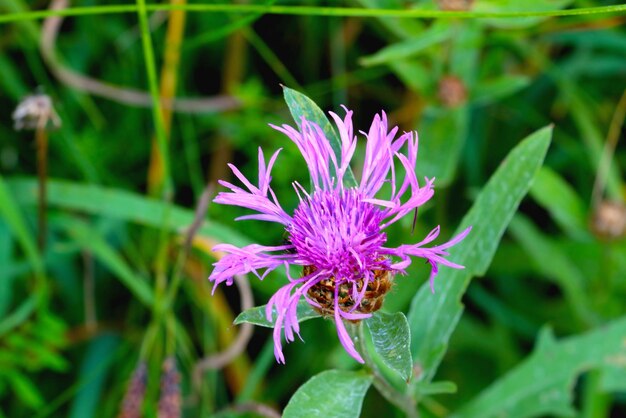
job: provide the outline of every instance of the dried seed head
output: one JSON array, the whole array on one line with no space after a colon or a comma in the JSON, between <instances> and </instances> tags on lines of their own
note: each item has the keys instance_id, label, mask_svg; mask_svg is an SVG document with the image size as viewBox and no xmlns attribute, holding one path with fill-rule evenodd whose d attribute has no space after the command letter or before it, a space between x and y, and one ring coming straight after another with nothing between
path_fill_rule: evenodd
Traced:
<instances>
[{"instance_id":1,"label":"dried seed head","mask_svg":"<svg viewBox=\"0 0 626 418\"><path fill-rule=\"evenodd\" d=\"M449 11L466 11L471 9L474 0L439 0L439 6L440 10Z\"/></svg>"},{"instance_id":2,"label":"dried seed head","mask_svg":"<svg viewBox=\"0 0 626 418\"><path fill-rule=\"evenodd\" d=\"M19 130L23 129L32 130L46 128L59 128L61 125L61 120L53 107L51 98L47 95L40 93L26 96L18 105L12 115L14 122L14 129Z\"/></svg>"},{"instance_id":3,"label":"dried seed head","mask_svg":"<svg viewBox=\"0 0 626 418\"><path fill-rule=\"evenodd\" d=\"M136 367L129 382L121 407L120 413L118 414L118 418L139 418L142 416L141 411L146 389L147 377L147 367L146 363L142 361Z\"/></svg>"},{"instance_id":4,"label":"dried seed head","mask_svg":"<svg viewBox=\"0 0 626 418\"><path fill-rule=\"evenodd\" d=\"M455 76L445 76L440 80L438 90L438 96L444 106L451 108L457 107L466 101L467 97L467 93L466 88L462 80Z\"/></svg>"},{"instance_id":5,"label":"dried seed head","mask_svg":"<svg viewBox=\"0 0 626 418\"><path fill-rule=\"evenodd\" d=\"M391 288L393 284L393 277L391 272L386 270L377 270L373 272L374 274L374 280L368 282L363 298L358 307L354 308L355 301L352 295L353 291L352 283L346 282L339 284L339 306L345 312L352 311L358 313L373 313L381 308L386 294ZM312 307L323 316L334 316L334 298L336 283L334 279L325 279L312 286L308 291L308 296L320 305L319 307ZM305 266L303 269L303 275L308 275L312 273L316 270L314 266ZM363 290L364 280L361 279L356 283L357 293L359 293Z\"/></svg>"},{"instance_id":6,"label":"dried seed head","mask_svg":"<svg viewBox=\"0 0 626 418\"><path fill-rule=\"evenodd\" d=\"M178 371L175 357L172 356L165 359L162 367L163 369L161 379L161 391L159 400L157 418L180 418L181 413L180 375Z\"/></svg>"},{"instance_id":7,"label":"dried seed head","mask_svg":"<svg viewBox=\"0 0 626 418\"><path fill-rule=\"evenodd\" d=\"M602 201L597 207L591 219L591 228L594 234L599 237L605 239L617 239L626 236L626 207L622 202L608 201Z\"/></svg>"}]
</instances>

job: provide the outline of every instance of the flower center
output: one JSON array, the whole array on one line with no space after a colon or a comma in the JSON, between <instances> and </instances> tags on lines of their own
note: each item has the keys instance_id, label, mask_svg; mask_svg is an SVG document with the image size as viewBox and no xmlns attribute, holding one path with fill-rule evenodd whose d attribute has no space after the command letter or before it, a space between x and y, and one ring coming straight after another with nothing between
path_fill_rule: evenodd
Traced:
<instances>
[{"instance_id":1,"label":"flower center","mask_svg":"<svg viewBox=\"0 0 626 418\"><path fill-rule=\"evenodd\" d=\"M358 281L370 272L385 266L387 262L377 254L386 241L386 234L381 231L380 226L384 214L377 206L363 201L361 193L355 189L339 191L317 191L313 195L302 200L294 213L293 222L289 227L290 241L294 246L302 264L312 266L338 281Z\"/></svg>"},{"instance_id":2,"label":"flower center","mask_svg":"<svg viewBox=\"0 0 626 418\"><path fill-rule=\"evenodd\" d=\"M391 288L393 284L393 274L388 270L374 270L372 275L372 279L366 282L363 278L359 279L354 286L345 281L338 283L333 278L323 279L308 289L307 294L317 305L312 305L314 309L324 316L333 316L335 311L334 295L336 286L339 286L338 295L338 306L343 311L369 314L379 310L382 306L386 294ZM315 268L311 266L304 266L303 271L303 275L308 275L314 272ZM364 284L366 287L365 291L363 288Z\"/></svg>"}]
</instances>

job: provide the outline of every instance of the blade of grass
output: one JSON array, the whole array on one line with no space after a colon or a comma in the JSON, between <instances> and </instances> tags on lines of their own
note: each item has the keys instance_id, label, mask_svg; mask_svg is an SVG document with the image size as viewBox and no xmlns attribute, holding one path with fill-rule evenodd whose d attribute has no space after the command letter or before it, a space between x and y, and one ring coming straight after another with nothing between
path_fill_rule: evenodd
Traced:
<instances>
[{"instance_id":1,"label":"blade of grass","mask_svg":"<svg viewBox=\"0 0 626 418\"><path fill-rule=\"evenodd\" d=\"M594 16L610 14L620 14L626 12L626 5L615 5L544 11L496 12L451 11L409 9L377 9L334 7L295 6L277 5L271 6L248 4L188 4L184 6L177 6L158 4L145 5L145 1L138 0L142 4L141 8L145 11L166 11L178 9L190 12L255 13L282 15L328 16L339 17L392 17L405 19L462 18L501 18L578 16L583 15ZM53 10L11 13L0 16L0 24L28 20L43 19L50 16L74 16L137 13L140 5L111 5L109 6L79 7L58 10Z\"/></svg>"},{"instance_id":2,"label":"blade of grass","mask_svg":"<svg viewBox=\"0 0 626 418\"><path fill-rule=\"evenodd\" d=\"M156 228L161 227L164 211L170 206L170 222L166 225L167 231L182 233L191 225L194 219L194 211L164 203L156 199L146 197L122 190L58 180L50 180L48 184L49 192L48 206L116 219ZM205 220L198 232L198 236L211 237L214 241L227 242L240 247L252 243L249 238L232 229L217 223ZM36 181L32 179L9 179L6 184L15 197L15 203L21 206L36 206ZM276 269L275 274L279 280L267 280L263 282L256 280L251 280L251 284L256 290L265 295L271 295L286 279L286 272L282 269Z\"/></svg>"},{"instance_id":3,"label":"blade of grass","mask_svg":"<svg viewBox=\"0 0 626 418\"><path fill-rule=\"evenodd\" d=\"M156 194L168 182L169 170L165 165L170 161L167 157L167 147L160 142L169 143L172 117L172 107L160 107L161 100L170 101L176 96L177 77L180 58L180 50L185 27L185 11L176 9L171 11L169 16L165 42L165 50L161 75L160 91L157 96L156 101L153 95L153 109L155 109L155 103L159 103L157 110L161 114L162 128L163 132L159 133L159 122L155 120L156 136L152 141L152 152L148 172L148 189L151 194ZM171 5L186 5L186 0L171 0ZM149 58L147 54L145 58L147 64ZM142 30L142 39L144 34Z\"/></svg>"},{"instance_id":4,"label":"blade of grass","mask_svg":"<svg viewBox=\"0 0 626 418\"><path fill-rule=\"evenodd\" d=\"M496 381L470 402L450 416L456 418L478 417L482 418L499 417L559 416L568 411L572 412L571 399L576 377L585 370L613 367L617 368L626 353L624 338L626 331L626 318L622 318L587 333L557 341L549 330L545 329L540 336L536 347L532 355L500 379Z\"/></svg>"},{"instance_id":5,"label":"blade of grass","mask_svg":"<svg viewBox=\"0 0 626 418\"><path fill-rule=\"evenodd\" d=\"M0 174L0 216L2 216L20 244L23 250L31 264L34 270L38 276L43 276L44 268L43 263L34 241L23 217L18 208L17 202L11 194L2 176Z\"/></svg>"},{"instance_id":6,"label":"blade of grass","mask_svg":"<svg viewBox=\"0 0 626 418\"><path fill-rule=\"evenodd\" d=\"M90 227L87 223L66 217L64 217L62 222L57 223L64 227L72 238L76 240L83 248L88 248L99 261L113 272L120 281L132 292L135 297L148 307L151 307L154 302L154 296L152 291L146 280L136 274L133 270L112 246L111 246L102 238L102 234L98 231Z\"/></svg>"}]
</instances>

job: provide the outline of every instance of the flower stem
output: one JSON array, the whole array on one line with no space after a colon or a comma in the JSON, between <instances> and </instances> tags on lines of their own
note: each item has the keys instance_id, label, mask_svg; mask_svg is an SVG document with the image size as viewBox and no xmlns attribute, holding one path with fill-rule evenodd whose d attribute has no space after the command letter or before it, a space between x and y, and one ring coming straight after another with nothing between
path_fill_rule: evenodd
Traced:
<instances>
[{"instance_id":1,"label":"flower stem","mask_svg":"<svg viewBox=\"0 0 626 418\"><path fill-rule=\"evenodd\" d=\"M37 159L38 183L38 198L39 202L38 209L38 244L39 250L43 253L45 248L47 229L46 212L47 208L47 158L48 140L47 133L45 129L45 122L43 123L39 123L35 131Z\"/></svg>"},{"instance_id":2,"label":"flower stem","mask_svg":"<svg viewBox=\"0 0 626 418\"><path fill-rule=\"evenodd\" d=\"M402 410L408 418L419 418L419 414L416 405L416 401L411 396L401 392L391 385L383 375L374 360L370 355L365 342L364 323L361 321L354 325L356 332L352 335L356 334L358 346L366 365L372 373L373 377L373 384L385 399Z\"/></svg>"}]
</instances>

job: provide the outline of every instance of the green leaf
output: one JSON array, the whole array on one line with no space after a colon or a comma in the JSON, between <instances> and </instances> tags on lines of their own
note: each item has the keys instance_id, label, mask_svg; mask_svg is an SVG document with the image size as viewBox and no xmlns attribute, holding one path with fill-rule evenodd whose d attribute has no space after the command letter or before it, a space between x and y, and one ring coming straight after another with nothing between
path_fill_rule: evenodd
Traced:
<instances>
[{"instance_id":1,"label":"green leaf","mask_svg":"<svg viewBox=\"0 0 626 418\"><path fill-rule=\"evenodd\" d=\"M513 149L505 159L479 195L473 206L461 222L458 233L470 225L474 227L465 239L451 250L450 260L465 266L464 270L443 268L435 282L435 295L431 294L429 286L426 282L413 299L408 317L412 336L412 355L424 373L415 380L431 381L445 353L449 339L463 311L463 307L460 301L472 277L486 272L506 228L515 213L520 202L528 190L543 161L551 140L552 128L546 127L532 134Z\"/></svg>"},{"instance_id":2,"label":"green leaf","mask_svg":"<svg viewBox=\"0 0 626 418\"><path fill-rule=\"evenodd\" d=\"M433 88L434 81L431 76L430 70L419 60L402 60L389 63L389 67L394 74L398 77L407 88L409 88L418 93L423 93Z\"/></svg>"},{"instance_id":3,"label":"green leaf","mask_svg":"<svg viewBox=\"0 0 626 418\"><path fill-rule=\"evenodd\" d=\"M39 274L43 274L43 264L31 233L27 227L24 219L19 209L19 203L6 185L2 176L0 174L0 214L5 220L11 230L22 247L34 270ZM34 191L33 197L36 204L36 191Z\"/></svg>"},{"instance_id":4,"label":"green leaf","mask_svg":"<svg viewBox=\"0 0 626 418\"><path fill-rule=\"evenodd\" d=\"M482 105L491 103L518 92L529 85L531 81L530 77L523 75L502 75L500 77L478 83L471 93L471 99L473 103L480 104Z\"/></svg>"},{"instance_id":5,"label":"green leaf","mask_svg":"<svg viewBox=\"0 0 626 418\"><path fill-rule=\"evenodd\" d=\"M154 300L154 296L151 288L145 279L137 275L121 256L102 238L102 234L98 231L93 229L86 223L69 218L65 218L61 224L66 228L68 232L81 246L90 250L96 258L106 266L134 295L139 300L148 307L152 307Z\"/></svg>"},{"instance_id":6,"label":"green leaf","mask_svg":"<svg viewBox=\"0 0 626 418\"><path fill-rule=\"evenodd\" d=\"M467 107L458 107L460 108L439 110L430 109L424 116L418 127L419 141L419 157L417 169L420 175L436 179L437 186L445 186L453 180L462 148L467 136L469 121L469 115Z\"/></svg>"},{"instance_id":7,"label":"green leaf","mask_svg":"<svg viewBox=\"0 0 626 418\"><path fill-rule=\"evenodd\" d=\"M463 21L456 29L451 42L450 62L448 71L450 75L459 77L463 82L467 90L472 91L476 80L481 61L481 52L483 49L484 37L485 37L483 25L473 20Z\"/></svg>"},{"instance_id":8,"label":"green leaf","mask_svg":"<svg viewBox=\"0 0 626 418\"><path fill-rule=\"evenodd\" d=\"M329 141L339 162L341 157L341 141L332 125L321 109L309 98L305 95L287 87L283 87L284 98L288 106L292 116L299 128L303 117L308 121L317 124L322 130ZM357 182L350 168L348 168L344 176L344 185L349 188L357 186ZM333 169L331 166L331 176Z\"/></svg>"},{"instance_id":9,"label":"green leaf","mask_svg":"<svg viewBox=\"0 0 626 418\"><path fill-rule=\"evenodd\" d=\"M583 238L588 236L587 227L587 220L585 206L572 186L565 181L560 175L547 167L542 167L537 174L536 179L530 190L530 195L544 208L548 211L554 220L570 237Z\"/></svg>"},{"instance_id":10,"label":"green leaf","mask_svg":"<svg viewBox=\"0 0 626 418\"><path fill-rule=\"evenodd\" d=\"M161 201L123 190L91 185L85 185L68 181L48 180L48 206L112 218L161 229L164 217L163 213L167 205ZM206 219L198 232L199 236L210 237L220 242L227 242L234 245L243 246L251 243L250 239L232 229ZM37 205L37 181L30 179L11 179L6 182L15 197L16 203L22 206ZM171 232L183 233L192 223L195 216L193 211L174 205L170 205L167 228ZM269 295L273 294L280 285L280 280L259 282L251 279L251 285L262 294ZM282 278L286 278L286 274L283 269L278 269L273 273Z\"/></svg>"},{"instance_id":11,"label":"green leaf","mask_svg":"<svg viewBox=\"0 0 626 418\"><path fill-rule=\"evenodd\" d=\"M432 106L426 109L418 127L418 132L420 140L420 159L418 165L418 171L421 176L430 178L436 177L438 186L444 186L450 183L454 178L463 146L468 135L470 115L469 105L461 105L453 108L444 108ZM450 61L448 74L459 78L467 90L472 91L479 65L480 52L483 42L483 31L480 25L472 21L465 21L456 28L451 43Z\"/></svg>"},{"instance_id":12,"label":"green leaf","mask_svg":"<svg viewBox=\"0 0 626 418\"><path fill-rule=\"evenodd\" d=\"M163 213L167 205L158 200L124 190L61 180L48 180L48 206L57 207L126 221L156 228L160 228L163 221ZM33 179L8 179L7 184L13 193L18 204L22 206L37 204L37 182ZM245 245L251 243L244 236L231 229L205 219L199 234L228 242L234 245ZM192 224L194 217L194 211L173 205L170 208L168 230L174 232L182 231Z\"/></svg>"},{"instance_id":13,"label":"green leaf","mask_svg":"<svg viewBox=\"0 0 626 418\"><path fill-rule=\"evenodd\" d=\"M441 381L437 382L420 382L416 384L414 390L417 396L421 397L424 396L429 396L443 394L453 394L457 392L457 386L454 382L446 381Z\"/></svg>"},{"instance_id":14,"label":"green leaf","mask_svg":"<svg viewBox=\"0 0 626 418\"><path fill-rule=\"evenodd\" d=\"M35 310L38 304L39 300L38 294L33 294L22 302L17 308L8 315L4 315L0 323L0 337L18 326L28 319Z\"/></svg>"},{"instance_id":15,"label":"green leaf","mask_svg":"<svg viewBox=\"0 0 626 418\"><path fill-rule=\"evenodd\" d=\"M445 21L439 21L420 34L403 41L387 46L375 53L361 58L359 62L363 66L367 67L375 65L390 63L412 57L430 47L449 39L452 34L450 23Z\"/></svg>"},{"instance_id":16,"label":"green leaf","mask_svg":"<svg viewBox=\"0 0 626 418\"><path fill-rule=\"evenodd\" d=\"M266 305L263 305L248 309L242 312L235 318L234 322L235 326L244 323L249 323L260 326L270 328L274 326L274 322L267 321L265 312L266 310ZM320 317L321 315L312 308L306 301L303 300L298 303L296 314L299 322ZM272 318L276 318L277 315L275 306L273 308Z\"/></svg>"},{"instance_id":17,"label":"green leaf","mask_svg":"<svg viewBox=\"0 0 626 418\"><path fill-rule=\"evenodd\" d=\"M372 381L372 377L362 372L330 370L314 376L298 389L288 403L283 413L283 418L324 418L328 417L339 418L359 418L361 410L363 399Z\"/></svg>"},{"instance_id":18,"label":"green leaf","mask_svg":"<svg viewBox=\"0 0 626 418\"><path fill-rule=\"evenodd\" d=\"M13 246L14 241L8 225L1 217L0 219L0 263L4 268L0 269L0 317L4 317L8 310L12 300L13 294L13 275L9 274L13 260Z\"/></svg>"},{"instance_id":19,"label":"green leaf","mask_svg":"<svg viewBox=\"0 0 626 418\"><path fill-rule=\"evenodd\" d=\"M601 376L601 390L608 392L626 392L626 362L616 362L611 367L607 367L603 369Z\"/></svg>"},{"instance_id":20,"label":"green leaf","mask_svg":"<svg viewBox=\"0 0 626 418\"><path fill-rule=\"evenodd\" d=\"M555 282L563 291L566 299L576 314L587 324L593 324L595 320L594 314L589 308L585 288L586 278L572 261L567 253L547 236L542 233L532 222L521 214L517 214L511 222L509 231L534 262L536 270L544 277Z\"/></svg>"},{"instance_id":21,"label":"green leaf","mask_svg":"<svg viewBox=\"0 0 626 418\"><path fill-rule=\"evenodd\" d=\"M121 340L116 336L111 334L103 334L92 340L87 347L80 369L79 380L85 383L80 388L73 400L71 405L69 417L72 418L89 417L96 416L96 412L100 404L100 398L104 391L108 389L105 385L107 374L112 364L112 359Z\"/></svg>"},{"instance_id":22,"label":"green leaf","mask_svg":"<svg viewBox=\"0 0 626 418\"><path fill-rule=\"evenodd\" d=\"M410 348L410 331L408 322L405 316L401 311L393 314L378 311L365 321L371 335L375 351L386 365L396 372L406 381L410 380L412 373L413 363Z\"/></svg>"},{"instance_id":23,"label":"green leaf","mask_svg":"<svg viewBox=\"0 0 626 418\"><path fill-rule=\"evenodd\" d=\"M611 164L607 161L603 150L605 139L601 124L598 120L597 109L598 103L587 97L577 80L573 80L570 75L565 73L557 66L548 66L549 75L557 82L561 93L570 110L572 119L577 127L581 139L586 148L586 154L592 167L597 170L604 168L609 164L605 179L607 195L616 200L622 200L622 174L618 164Z\"/></svg>"},{"instance_id":24,"label":"green leaf","mask_svg":"<svg viewBox=\"0 0 626 418\"><path fill-rule=\"evenodd\" d=\"M37 409L43 406L45 402L37 386L25 375L15 370L9 372L5 375L8 379L15 394L26 406L33 409Z\"/></svg>"},{"instance_id":25,"label":"green leaf","mask_svg":"<svg viewBox=\"0 0 626 418\"><path fill-rule=\"evenodd\" d=\"M526 0L522 2L514 0L482 0L473 6L472 11L484 13L507 13L542 12L556 11L562 9L572 2L572 0L553 0L549 1L541 0ZM495 27L504 29L525 28L536 24L546 19L546 17L521 17L508 19L488 18L480 20Z\"/></svg>"},{"instance_id":26,"label":"green leaf","mask_svg":"<svg viewBox=\"0 0 626 418\"><path fill-rule=\"evenodd\" d=\"M495 417L522 418L534 416L551 416L572 413L571 402L573 389L577 376L584 371L599 368L618 367L626 355L626 346L623 339L626 334L626 317L593 331L557 342L549 330L542 332L533 354L499 380L494 383L452 416L456 418L470 418L475 417L486 418Z\"/></svg>"}]
</instances>

